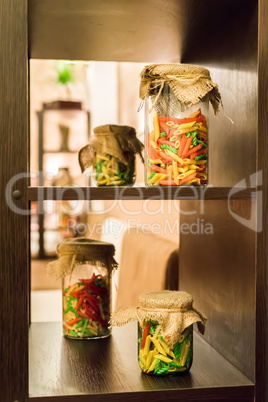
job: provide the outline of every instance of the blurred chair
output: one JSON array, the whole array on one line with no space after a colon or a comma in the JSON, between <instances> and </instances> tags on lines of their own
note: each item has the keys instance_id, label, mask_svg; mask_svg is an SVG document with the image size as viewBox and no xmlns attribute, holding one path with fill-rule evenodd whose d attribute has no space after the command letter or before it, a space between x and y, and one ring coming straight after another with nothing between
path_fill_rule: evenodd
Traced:
<instances>
[{"instance_id":1,"label":"blurred chair","mask_svg":"<svg viewBox=\"0 0 268 402\"><path fill-rule=\"evenodd\" d=\"M175 243L150 233L146 234L140 232L138 228L132 228L126 230L123 237L121 255L119 275L119 283L116 301L116 308L125 305L136 305L139 294L148 291L165 289L178 290L178 272L179 268L178 247Z\"/></svg>"}]
</instances>

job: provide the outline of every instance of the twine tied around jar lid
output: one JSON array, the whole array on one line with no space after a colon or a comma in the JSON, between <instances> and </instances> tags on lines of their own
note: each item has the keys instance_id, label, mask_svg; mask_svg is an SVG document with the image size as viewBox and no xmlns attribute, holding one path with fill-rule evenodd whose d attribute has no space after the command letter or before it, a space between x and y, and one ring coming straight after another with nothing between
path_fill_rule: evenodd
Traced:
<instances>
[{"instance_id":1,"label":"twine tied around jar lid","mask_svg":"<svg viewBox=\"0 0 268 402\"><path fill-rule=\"evenodd\" d=\"M151 96L153 104L151 110L161 101L161 94L165 84L168 84L174 94L172 100L169 99L167 102L179 102L181 110L185 110L198 103L207 95L213 107L215 115L219 110L219 106L222 105L221 95L218 89L218 85L211 80L210 72L206 68L199 66L183 64L154 64L145 67L140 74L141 78L139 94L140 93L141 102L139 110L142 108L144 99L147 97ZM162 109L164 109L164 105L162 105Z\"/></svg>"},{"instance_id":2,"label":"twine tied around jar lid","mask_svg":"<svg viewBox=\"0 0 268 402\"><path fill-rule=\"evenodd\" d=\"M79 162L82 173L89 167L95 164L96 153L102 153L111 155L118 159L118 161L127 166L128 166L130 161L138 154L144 163L142 152L144 145L140 142L136 136L136 130L130 126L126 126L107 124L93 128L94 135L89 138L89 143L79 151Z\"/></svg>"},{"instance_id":3,"label":"twine tied around jar lid","mask_svg":"<svg viewBox=\"0 0 268 402\"><path fill-rule=\"evenodd\" d=\"M118 264L113 257L115 252L115 248L113 244L81 237L81 238L66 239L57 245L57 250L58 259L49 263L47 269L48 275L54 275L58 278L63 278L68 275L71 275L74 269L76 264L89 263L92 265L96 265L97 260L99 262L108 268L109 274L118 267Z\"/></svg>"},{"instance_id":4,"label":"twine tied around jar lid","mask_svg":"<svg viewBox=\"0 0 268 402\"><path fill-rule=\"evenodd\" d=\"M207 320L204 315L193 307L193 297L185 291L175 291L163 290L161 291L155 291L141 294L138 299L138 306L134 307L129 307L123 306L113 313L111 317L111 326L121 326L126 324L131 321L137 320L142 327L150 320L158 322L159 333L162 335L167 344L171 346L178 342L183 331L188 327L194 323L197 323L199 331L203 334L205 330L205 325Z\"/></svg>"}]
</instances>

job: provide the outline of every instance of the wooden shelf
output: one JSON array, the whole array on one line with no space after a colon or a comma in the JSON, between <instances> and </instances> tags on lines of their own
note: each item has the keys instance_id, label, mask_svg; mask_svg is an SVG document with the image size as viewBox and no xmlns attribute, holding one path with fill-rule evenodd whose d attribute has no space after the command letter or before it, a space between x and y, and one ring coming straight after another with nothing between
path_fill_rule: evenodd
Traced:
<instances>
[{"instance_id":1,"label":"wooden shelf","mask_svg":"<svg viewBox=\"0 0 268 402\"><path fill-rule=\"evenodd\" d=\"M64 401L134 401L149 401L178 400L181 396L184 401L197 400L210 401L239 401L248 402L254 400L254 384L235 368L223 357L211 347L197 334L194 338L194 362L190 373L179 377L167 378L158 378L141 373L137 360L137 323L132 323L120 328L114 328L112 336L103 340L81 341L67 339L62 336L62 328L60 323L33 323L30 328L29 349L30 354L29 367L30 371L29 390L31 401L56 400L56 397L62 397ZM71 399L65 399L68 394Z\"/></svg>"},{"instance_id":2,"label":"wooden shelf","mask_svg":"<svg viewBox=\"0 0 268 402\"><path fill-rule=\"evenodd\" d=\"M136 186L132 187L47 187L28 187L28 201L53 200L75 200L79 199L84 200L116 200L114 199L131 200L159 199L196 200L225 200L229 199L233 200L237 199L241 200L255 198L256 192L256 188L216 187L193 186L171 187L141 187Z\"/></svg>"}]
</instances>

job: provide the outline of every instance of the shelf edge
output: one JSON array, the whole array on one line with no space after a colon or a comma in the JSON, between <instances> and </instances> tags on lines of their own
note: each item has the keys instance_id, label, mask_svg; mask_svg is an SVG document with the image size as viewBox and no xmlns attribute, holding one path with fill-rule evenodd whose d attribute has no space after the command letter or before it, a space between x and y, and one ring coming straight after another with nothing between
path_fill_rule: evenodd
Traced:
<instances>
[{"instance_id":1,"label":"shelf edge","mask_svg":"<svg viewBox=\"0 0 268 402\"><path fill-rule=\"evenodd\" d=\"M163 199L184 200L239 200L256 198L257 187L250 188L230 187L206 187L202 186L198 187L185 187L113 187L109 188L105 187L28 187L28 200L33 201L56 200L60 201L65 200L140 200L152 199L157 200Z\"/></svg>"}]
</instances>

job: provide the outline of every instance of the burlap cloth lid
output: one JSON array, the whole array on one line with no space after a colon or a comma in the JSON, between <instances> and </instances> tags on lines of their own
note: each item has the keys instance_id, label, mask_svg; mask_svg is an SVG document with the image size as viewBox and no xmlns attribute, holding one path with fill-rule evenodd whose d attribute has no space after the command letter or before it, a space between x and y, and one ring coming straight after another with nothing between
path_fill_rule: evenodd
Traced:
<instances>
[{"instance_id":1,"label":"burlap cloth lid","mask_svg":"<svg viewBox=\"0 0 268 402\"><path fill-rule=\"evenodd\" d=\"M221 96L216 83L212 82L210 74L206 68L199 66L183 64L154 64L145 67L140 74L141 78L140 87L140 97L143 101L146 97L153 96L153 106L155 106L158 102L165 84L166 82L172 90L175 96L180 103L183 111L198 103L207 95L213 107L215 115L219 111L219 107L221 103Z\"/></svg>"},{"instance_id":2,"label":"burlap cloth lid","mask_svg":"<svg viewBox=\"0 0 268 402\"><path fill-rule=\"evenodd\" d=\"M102 153L109 154L117 158L122 163L126 165L130 162L130 159L134 157L137 152L143 162L143 158L141 153L144 146L136 137L136 130L130 126L126 126L107 124L93 128L94 135L89 138L89 143L79 151L79 162L82 172L89 167L95 164L95 157L97 153Z\"/></svg>"},{"instance_id":3,"label":"burlap cloth lid","mask_svg":"<svg viewBox=\"0 0 268 402\"><path fill-rule=\"evenodd\" d=\"M163 290L161 291L155 291L141 294L138 299L138 307L128 307L124 306L120 308L112 314L111 321L111 326L121 326L126 324L131 321L136 320L143 326L148 320L158 321L159 325L159 331L168 345L174 345L179 339L183 331L188 327L194 323L197 323L199 331L203 334L205 329L205 324L207 320L203 315L193 307L193 297L185 291L175 291Z\"/></svg>"},{"instance_id":4,"label":"burlap cloth lid","mask_svg":"<svg viewBox=\"0 0 268 402\"><path fill-rule=\"evenodd\" d=\"M119 265L117 263L113 257L115 252L115 248L113 244L94 240L83 237L78 238L66 239L57 245L57 250L58 259L48 264L48 268L47 271L49 275L55 275L59 278L62 278L72 273L73 270L76 264L80 264L86 261L94 265L98 263L104 264L110 272Z\"/></svg>"}]
</instances>

